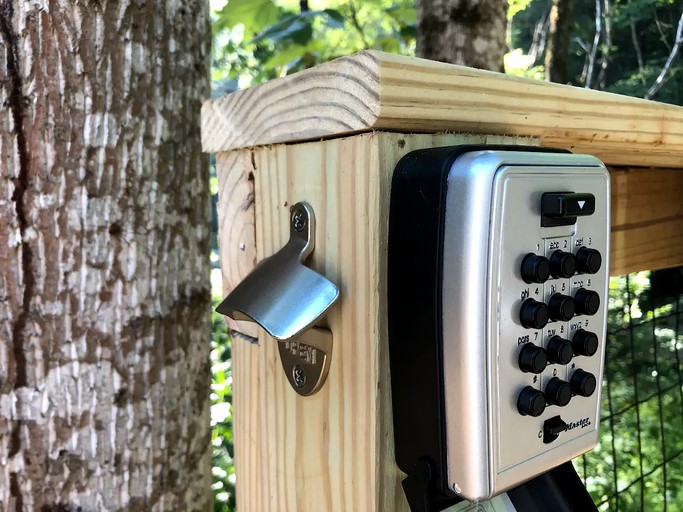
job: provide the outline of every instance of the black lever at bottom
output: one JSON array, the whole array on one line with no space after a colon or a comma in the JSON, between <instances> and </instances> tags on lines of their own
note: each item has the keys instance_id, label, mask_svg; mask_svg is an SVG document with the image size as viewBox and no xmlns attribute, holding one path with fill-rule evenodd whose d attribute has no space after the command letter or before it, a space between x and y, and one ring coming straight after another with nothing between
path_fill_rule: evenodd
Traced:
<instances>
[{"instance_id":1,"label":"black lever at bottom","mask_svg":"<svg viewBox=\"0 0 683 512\"><path fill-rule=\"evenodd\" d=\"M561 465L506 492L517 512L597 512L597 508L570 461ZM433 471L429 460L422 458L416 464L413 470L402 482L403 487L411 512L439 512L462 501L462 499L444 496L436 487L433 477Z\"/></svg>"},{"instance_id":2,"label":"black lever at bottom","mask_svg":"<svg viewBox=\"0 0 683 512\"><path fill-rule=\"evenodd\" d=\"M517 512L597 512L597 508L570 461L563 464L506 492Z\"/></svg>"},{"instance_id":3,"label":"black lever at bottom","mask_svg":"<svg viewBox=\"0 0 683 512\"><path fill-rule=\"evenodd\" d=\"M415 465L412 472L402 481L402 486L411 511L412 512L439 512L449 507L462 501L462 498L444 496L436 487L432 465L428 459L422 457Z\"/></svg>"}]
</instances>

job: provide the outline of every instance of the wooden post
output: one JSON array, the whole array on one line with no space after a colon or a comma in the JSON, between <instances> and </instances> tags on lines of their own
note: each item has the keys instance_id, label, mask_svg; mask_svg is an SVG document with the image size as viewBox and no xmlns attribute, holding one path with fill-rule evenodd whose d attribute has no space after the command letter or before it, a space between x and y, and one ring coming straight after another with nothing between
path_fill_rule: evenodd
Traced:
<instances>
[{"instance_id":1,"label":"wooden post","mask_svg":"<svg viewBox=\"0 0 683 512\"><path fill-rule=\"evenodd\" d=\"M236 330L259 338L258 346L236 339L233 346L233 380L238 508L245 511L407 511L394 458L387 342L386 283L387 224L391 173L400 157L417 148L468 143L554 146L594 154L613 166L613 221L612 268L616 273L683 264L680 248L683 232L677 225L683 212L680 200L683 182L683 122L683 108L375 52L365 52L205 104L203 112L203 149L218 152L220 242L226 294L247 274L255 262L278 251L289 239L288 207L303 199L311 204L317 217L317 241L310 266L340 286L341 300L324 321L335 337L331 367L326 385L312 397L300 397L290 387L280 365L276 342L251 324L232 325ZM416 130L432 133L394 133ZM438 129L456 132L438 135Z\"/></svg>"}]
</instances>

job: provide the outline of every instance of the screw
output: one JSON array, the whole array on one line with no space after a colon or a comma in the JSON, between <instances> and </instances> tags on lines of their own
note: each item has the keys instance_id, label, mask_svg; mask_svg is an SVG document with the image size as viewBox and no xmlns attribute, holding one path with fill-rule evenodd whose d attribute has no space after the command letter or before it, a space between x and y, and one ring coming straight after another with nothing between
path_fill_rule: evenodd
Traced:
<instances>
[{"instance_id":1,"label":"screw","mask_svg":"<svg viewBox=\"0 0 683 512\"><path fill-rule=\"evenodd\" d=\"M452 484L452 488L455 493L460 494L462 490L459 484L457 482Z\"/></svg>"},{"instance_id":2,"label":"screw","mask_svg":"<svg viewBox=\"0 0 683 512\"><path fill-rule=\"evenodd\" d=\"M300 388L304 386L306 382L306 377L303 369L300 365L296 365L293 369L293 379L296 386Z\"/></svg>"},{"instance_id":3,"label":"screw","mask_svg":"<svg viewBox=\"0 0 683 512\"><path fill-rule=\"evenodd\" d=\"M299 209L295 211L292 217L292 220L294 228L297 232L302 232L306 225L306 217L305 212Z\"/></svg>"}]
</instances>

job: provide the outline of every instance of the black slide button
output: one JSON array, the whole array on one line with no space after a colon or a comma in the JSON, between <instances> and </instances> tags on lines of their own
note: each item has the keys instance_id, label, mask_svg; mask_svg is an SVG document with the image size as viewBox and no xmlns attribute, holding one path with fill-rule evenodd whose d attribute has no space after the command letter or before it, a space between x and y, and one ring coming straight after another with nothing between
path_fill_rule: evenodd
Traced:
<instances>
[{"instance_id":1,"label":"black slide button","mask_svg":"<svg viewBox=\"0 0 683 512\"><path fill-rule=\"evenodd\" d=\"M542 217L541 226L546 227L561 226L574 224L579 216L585 216L592 215L595 211L595 195L588 193L558 192L543 194L541 201L541 209Z\"/></svg>"}]
</instances>

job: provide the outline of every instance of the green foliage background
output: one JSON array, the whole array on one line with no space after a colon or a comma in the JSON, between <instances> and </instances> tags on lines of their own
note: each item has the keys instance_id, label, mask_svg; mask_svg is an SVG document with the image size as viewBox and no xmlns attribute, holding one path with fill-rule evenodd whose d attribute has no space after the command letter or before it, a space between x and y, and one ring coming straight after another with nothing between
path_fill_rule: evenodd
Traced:
<instances>
[{"instance_id":1,"label":"green foliage background","mask_svg":"<svg viewBox=\"0 0 683 512\"><path fill-rule=\"evenodd\" d=\"M221 8L214 11L214 38L212 74L214 93L218 95L292 73L338 57L371 48L399 54L413 55L415 50L415 0L340 0L310 1L310 10L301 12L298 1L277 0L231 0Z\"/></svg>"},{"instance_id":2,"label":"green foliage background","mask_svg":"<svg viewBox=\"0 0 683 512\"><path fill-rule=\"evenodd\" d=\"M600 510L641 510L641 495L649 510L683 511L683 457L675 457L669 463L665 487L663 459L683 450L683 403L680 383L670 381L680 367L679 353L683 339L674 335L672 308L678 307L673 298L666 304L648 303L649 272L634 276L615 278L610 281L609 343L601 441L596 450L575 462ZM212 80L214 96L219 96L365 49L373 49L408 55L415 54L416 21L415 0L309 0L309 10L301 10L299 0L212 0L213 32ZM677 21L683 10L683 0L619 0L611 2L610 16L611 40L608 45L603 33L596 49L596 69L592 87L635 96L644 96L664 65L674 40ZM221 317L212 315L212 365L213 488L215 512L232 512L235 508L231 398L231 341ZM509 0L508 54L505 59L506 73L543 79L543 40L550 2L546 0ZM587 80L584 72L595 34L595 0L575 0L573 30L569 65L572 85L584 86ZM667 80L654 99L677 104L683 104L683 68L680 56L672 67ZM221 296L217 250L214 234L214 310ZM667 365L667 371L657 373L652 366L661 361ZM631 353L631 335L639 351ZM639 386L638 406L635 400L635 384ZM212 180L212 193L216 191L215 171ZM640 61L635 54L636 43L641 51ZM629 297L635 305L629 309Z\"/></svg>"},{"instance_id":3,"label":"green foliage background","mask_svg":"<svg viewBox=\"0 0 683 512\"><path fill-rule=\"evenodd\" d=\"M683 511L683 394L681 378L681 351L683 347L683 300L681 284L682 268L671 271L645 272L611 279L608 319L608 337L606 351L606 369L603 388L600 444L593 451L574 462L589 491L601 510L624 511ZM677 285L667 294L667 284L677 279Z\"/></svg>"},{"instance_id":4,"label":"green foliage background","mask_svg":"<svg viewBox=\"0 0 683 512\"><path fill-rule=\"evenodd\" d=\"M215 512L231 512L235 510L235 472L233 460L234 453L231 402L232 404L231 377L231 342L227 327L221 316L215 313L215 309L221 299L220 294L212 293L212 312L211 325L212 329L211 354L212 373L211 396L212 407L211 412L212 440L213 453L212 464L214 507Z\"/></svg>"}]
</instances>

